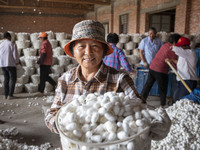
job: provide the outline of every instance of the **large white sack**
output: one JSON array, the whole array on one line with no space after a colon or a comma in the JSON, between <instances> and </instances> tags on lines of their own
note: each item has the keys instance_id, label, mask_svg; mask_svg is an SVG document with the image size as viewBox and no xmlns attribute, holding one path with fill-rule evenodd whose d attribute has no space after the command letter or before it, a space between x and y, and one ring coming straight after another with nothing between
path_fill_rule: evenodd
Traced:
<instances>
[{"instance_id":1,"label":"large white sack","mask_svg":"<svg viewBox=\"0 0 200 150\"><path fill-rule=\"evenodd\" d=\"M30 40L33 42L37 40L38 40L39 34L40 33L34 33L30 34Z\"/></svg>"},{"instance_id":2,"label":"large white sack","mask_svg":"<svg viewBox=\"0 0 200 150\"><path fill-rule=\"evenodd\" d=\"M65 66L65 71L71 70L72 68L77 67L78 64L70 64Z\"/></svg>"},{"instance_id":3,"label":"large white sack","mask_svg":"<svg viewBox=\"0 0 200 150\"><path fill-rule=\"evenodd\" d=\"M127 43L129 41L130 37L129 35L125 34L120 34L119 37L119 42L122 43Z\"/></svg>"},{"instance_id":4,"label":"large white sack","mask_svg":"<svg viewBox=\"0 0 200 150\"><path fill-rule=\"evenodd\" d=\"M65 35L66 37L64 38L71 40L72 36L72 34L70 34L66 33Z\"/></svg>"},{"instance_id":5,"label":"large white sack","mask_svg":"<svg viewBox=\"0 0 200 150\"><path fill-rule=\"evenodd\" d=\"M47 35L48 33L48 38L49 40L54 39L55 39L54 33L51 31L46 31Z\"/></svg>"},{"instance_id":6,"label":"large white sack","mask_svg":"<svg viewBox=\"0 0 200 150\"><path fill-rule=\"evenodd\" d=\"M4 93L4 89L3 84L0 83L0 95L3 95Z\"/></svg>"},{"instance_id":7,"label":"large white sack","mask_svg":"<svg viewBox=\"0 0 200 150\"><path fill-rule=\"evenodd\" d=\"M69 64L70 64L71 60L71 58L65 55L61 55L63 56L59 56L57 57L58 61L58 64L61 66L65 66Z\"/></svg>"},{"instance_id":8,"label":"large white sack","mask_svg":"<svg viewBox=\"0 0 200 150\"><path fill-rule=\"evenodd\" d=\"M4 83L4 75L0 75L0 82L3 83Z\"/></svg>"},{"instance_id":9,"label":"large white sack","mask_svg":"<svg viewBox=\"0 0 200 150\"><path fill-rule=\"evenodd\" d=\"M7 31L10 33L11 37L11 41L14 42L16 40L16 36L15 32L11 31Z\"/></svg>"},{"instance_id":10,"label":"large white sack","mask_svg":"<svg viewBox=\"0 0 200 150\"><path fill-rule=\"evenodd\" d=\"M26 57L23 56L19 58L20 62L21 65L24 66L26 65L25 62L24 58Z\"/></svg>"},{"instance_id":11,"label":"large white sack","mask_svg":"<svg viewBox=\"0 0 200 150\"><path fill-rule=\"evenodd\" d=\"M53 86L48 82L46 82L44 92L46 93L54 91L53 90Z\"/></svg>"},{"instance_id":12,"label":"large white sack","mask_svg":"<svg viewBox=\"0 0 200 150\"><path fill-rule=\"evenodd\" d=\"M58 58L54 56L52 58L52 65L57 65L58 63Z\"/></svg>"},{"instance_id":13,"label":"large white sack","mask_svg":"<svg viewBox=\"0 0 200 150\"><path fill-rule=\"evenodd\" d=\"M64 49L60 47L57 47L53 49L53 56L57 56L64 55Z\"/></svg>"},{"instance_id":14,"label":"large white sack","mask_svg":"<svg viewBox=\"0 0 200 150\"><path fill-rule=\"evenodd\" d=\"M48 75L56 82L58 81L59 75L60 74L52 73Z\"/></svg>"},{"instance_id":15,"label":"large white sack","mask_svg":"<svg viewBox=\"0 0 200 150\"><path fill-rule=\"evenodd\" d=\"M32 41L33 48L36 49L40 49L41 43L41 41L39 40L36 40Z\"/></svg>"},{"instance_id":16,"label":"large white sack","mask_svg":"<svg viewBox=\"0 0 200 150\"><path fill-rule=\"evenodd\" d=\"M25 70L24 74L30 76L34 74L35 72L35 68L33 67L29 67L23 66L24 71Z\"/></svg>"},{"instance_id":17,"label":"large white sack","mask_svg":"<svg viewBox=\"0 0 200 150\"><path fill-rule=\"evenodd\" d=\"M125 48L124 47L124 44L119 42L118 42L116 46L121 49Z\"/></svg>"},{"instance_id":18,"label":"large white sack","mask_svg":"<svg viewBox=\"0 0 200 150\"><path fill-rule=\"evenodd\" d=\"M51 69L52 73L61 74L64 72L64 66L56 65L52 66L51 65Z\"/></svg>"},{"instance_id":19,"label":"large white sack","mask_svg":"<svg viewBox=\"0 0 200 150\"><path fill-rule=\"evenodd\" d=\"M135 43L131 41L129 41L129 42L125 44L125 49L128 50L132 50L136 48L136 43Z\"/></svg>"},{"instance_id":20,"label":"large white sack","mask_svg":"<svg viewBox=\"0 0 200 150\"><path fill-rule=\"evenodd\" d=\"M23 32L22 32L20 33L16 33L17 37L17 40L20 41L29 40L29 35L31 34Z\"/></svg>"},{"instance_id":21,"label":"large white sack","mask_svg":"<svg viewBox=\"0 0 200 150\"><path fill-rule=\"evenodd\" d=\"M17 65L16 67L17 73L17 78L19 78L23 75L25 71L23 67L21 65Z\"/></svg>"},{"instance_id":22,"label":"large white sack","mask_svg":"<svg viewBox=\"0 0 200 150\"><path fill-rule=\"evenodd\" d=\"M24 56L27 57L32 56L36 56L37 52L37 50L32 48L25 48L27 49L23 49Z\"/></svg>"},{"instance_id":23,"label":"large white sack","mask_svg":"<svg viewBox=\"0 0 200 150\"><path fill-rule=\"evenodd\" d=\"M41 83L40 82L40 75L36 74L35 74L31 76L31 79L32 83L37 84Z\"/></svg>"},{"instance_id":24,"label":"large white sack","mask_svg":"<svg viewBox=\"0 0 200 150\"><path fill-rule=\"evenodd\" d=\"M4 33L0 32L0 40L4 39L3 38L3 34Z\"/></svg>"},{"instance_id":25,"label":"large white sack","mask_svg":"<svg viewBox=\"0 0 200 150\"><path fill-rule=\"evenodd\" d=\"M34 93L38 91L38 84L28 83L30 84L25 84L25 91L29 93Z\"/></svg>"},{"instance_id":26,"label":"large white sack","mask_svg":"<svg viewBox=\"0 0 200 150\"><path fill-rule=\"evenodd\" d=\"M35 56L28 56L30 57L26 57L24 58L26 66L29 67L35 67L37 59L37 57Z\"/></svg>"},{"instance_id":27,"label":"large white sack","mask_svg":"<svg viewBox=\"0 0 200 150\"><path fill-rule=\"evenodd\" d=\"M65 45L69 42L71 41L69 40L63 40L59 41L61 47L64 48Z\"/></svg>"},{"instance_id":28,"label":"large white sack","mask_svg":"<svg viewBox=\"0 0 200 150\"><path fill-rule=\"evenodd\" d=\"M24 85L19 83L16 83L15 86L14 93L22 93Z\"/></svg>"},{"instance_id":29,"label":"large white sack","mask_svg":"<svg viewBox=\"0 0 200 150\"><path fill-rule=\"evenodd\" d=\"M65 39L65 33L63 32L59 32L55 33L56 36L56 40L61 41Z\"/></svg>"},{"instance_id":30,"label":"large white sack","mask_svg":"<svg viewBox=\"0 0 200 150\"><path fill-rule=\"evenodd\" d=\"M54 39L53 39L49 40L49 41L53 49L57 47L58 45L58 41Z\"/></svg>"},{"instance_id":31,"label":"large white sack","mask_svg":"<svg viewBox=\"0 0 200 150\"><path fill-rule=\"evenodd\" d=\"M22 41L15 41L18 49L24 49L29 47L30 45L30 41L29 40L26 40Z\"/></svg>"},{"instance_id":32,"label":"large white sack","mask_svg":"<svg viewBox=\"0 0 200 150\"><path fill-rule=\"evenodd\" d=\"M29 76L27 75L22 75L19 79L18 77L16 83L19 83L24 85L25 84L29 82Z\"/></svg>"}]
</instances>

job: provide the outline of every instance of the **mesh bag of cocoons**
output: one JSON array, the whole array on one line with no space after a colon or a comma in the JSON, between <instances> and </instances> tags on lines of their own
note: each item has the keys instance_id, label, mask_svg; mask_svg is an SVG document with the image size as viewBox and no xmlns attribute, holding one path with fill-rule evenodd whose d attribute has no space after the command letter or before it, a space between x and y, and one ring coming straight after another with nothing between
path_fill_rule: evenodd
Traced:
<instances>
[{"instance_id":1,"label":"mesh bag of cocoons","mask_svg":"<svg viewBox=\"0 0 200 150\"><path fill-rule=\"evenodd\" d=\"M71 58L65 55L61 56L58 56L57 58L58 60L58 64L61 66L65 66L69 64L70 64L71 60Z\"/></svg>"},{"instance_id":2,"label":"mesh bag of cocoons","mask_svg":"<svg viewBox=\"0 0 200 150\"><path fill-rule=\"evenodd\" d=\"M64 72L64 66L56 65L52 66L51 65L51 69L52 73L61 74Z\"/></svg>"},{"instance_id":3,"label":"mesh bag of cocoons","mask_svg":"<svg viewBox=\"0 0 200 150\"><path fill-rule=\"evenodd\" d=\"M77 64L70 64L66 66L65 67L65 71L71 70L72 68L77 67Z\"/></svg>"},{"instance_id":4,"label":"mesh bag of cocoons","mask_svg":"<svg viewBox=\"0 0 200 150\"><path fill-rule=\"evenodd\" d=\"M35 67L36 61L37 61L37 57L35 56L28 56L30 57L26 57L24 58L26 66L29 67Z\"/></svg>"},{"instance_id":5,"label":"mesh bag of cocoons","mask_svg":"<svg viewBox=\"0 0 200 150\"><path fill-rule=\"evenodd\" d=\"M16 36L14 32L10 31L7 31L10 33L11 37L11 41L14 42L16 38Z\"/></svg>"},{"instance_id":6,"label":"mesh bag of cocoons","mask_svg":"<svg viewBox=\"0 0 200 150\"><path fill-rule=\"evenodd\" d=\"M64 55L64 49L60 47L57 47L53 49L53 56L57 56Z\"/></svg>"},{"instance_id":7,"label":"mesh bag of cocoons","mask_svg":"<svg viewBox=\"0 0 200 150\"><path fill-rule=\"evenodd\" d=\"M0 32L0 40L4 39L3 38L3 34L4 33Z\"/></svg>"},{"instance_id":8,"label":"mesh bag of cocoons","mask_svg":"<svg viewBox=\"0 0 200 150\"><path fill-rule=\"evenodd\" d=\"M4 93L4 88L2 83L0 83L0 95L3 95Z\"/></svg>"},{"instance_id":9,"label":"mesh bag of cocoons","mask_svg":"<svg viewBox=\"0 0 200 150\"><path fill-rule=\"evenodd\" d=\"M16 82L24 85L25 84L29 82L29 76L27 75L22 75L19 79L18 77Z\"/></svg>"},{"instance_id":10,"label":"mesh bag of cocoons","mask_svg":"<svg viewBox=\"0 0 200 150\"><path fill-rule=\"evenodd\" d=\"M130 55L130 50L123 49L123 51L126 56L129 55Z\"/></svg>"},{"instance_id":11,"label":"mesh bag of cocoons","mask_svg":"<svg viewBox=\"0 0 200 150\"><path fill-rule=\"evenodd\" d=\"M56 40L61 41L65 39L65 33L63 32L59 32L55 33L56 36Z\"/></svg>"},{"instance_id":12,"label":"mesh bag of cocoons","mask_svg":"<svg viewBox=\"0 0 200 150\"><path fill-rule=\"evenodd\" d=\"M151 142L151 138L149 136L149 129L151 121L156 117L160 121L159 115L156 111L147 109L145 105L141 104L137 98L135 100L131 99L123 93L108 92L103 95L100 95L96 93L92 93L87 95L76 96L69 102L61 107L56 117L56 125L58 130L60 134L62 146L64 149L81 150L92 150L95 148L98 150L146 150L150 149Z\"/></svg>"},{"instance_id":13,"label":"mesh bag of cocoons","mask_svg":"<svg viewBox=\"0 0 200 150\"><path fill-rule=\"evenodd\" d=\"M121 49L125 48L123 47L124 45L125 44L118 42L116 46Z\"/></svg>"},{"instance_id":14,"label":"mesh bag of cocoons","mask_svg":"<svg viewBox=\"0 0 200 150\"><path fill-rule=\"evenodd\" d=\"M24 49L29 47L30 45L30 41L29 40L26 40L22 41L15 41L18 49Z\"/></svg>"},{"instance_id":15,"label":"mesh bag of cocoons","mask_svg":"<svg viewBox=\"0 0 200 150\"><path fill-rule=\"evenodd\" d=\"M135 43L131 41L125 44L125 49L128 50L132 50L136 48L136 43Z\"/></svg>"},{"instance_id":16,"label":"mesh bag of cocoons","mask_svg":"<svg viewBox=\"0 0 200 150\"><path fill-rule=\"evenodd\" d=\"M20 63L22 66L26 66L24 58L26 57L23 56L19 58L20 62Z\"/></svg>"},{"instance_id":17,"label":"mesh bag of cocoons","mask_svg":"<svg viewBox=\"0 0 200 150\"><path fill-rule=\"evenodd\" d=\"M53 91L53 87L50 83L46 82L45 85L44 93L45 91L45 93L52 92Z\"/></svg>"},{"instance_id":18,"label":"mesh bag of cocoons","mask_svg":"<svg viewBox=\"0 0 200 150\"><path fill-rule=\"evenodd\" d=\"M20 41L28 40L29 38L29 33L25 33L21 32L23 33L19 33L15 34L17 35L17 40Z\"/></svg>"},{"instance_id":19,"label":"mesh bag of cocoons","mask_svg":"<svg viewBox=\"0 0 200 150\"><path fill-rule=\"evenodd\" d=\"M126 56L128 61L131 65L134 65L140 62L140 58L136 56L130 55L128 56Z\"/></svg>"},{"instance_id":20,"label":"mesh bag of cocoons","mask_svg":"<svg viewBox=\"0 0 200 150\"><path fill-rule=\"evenodd\" d=\"M37 52L37 50L32 48L25 48L27 49L23 49L24 56L27 57L32 56L36 56Z\"/></svg>"},{"instance_id":21,"label":"mesh bag of cocoons","mask_svg":"<svg viewBox=\"0 0 200 150\"><path fill-rule=\"evenodd\" d=\"M29 93L34 93L38 91L38 84L28 83L30 84L25 84L25 91Z\"/></svg>"},{"instance_id":22,"label":"mesh bag of cocoons","mask_svg":"<svg viewBox=\"0 0 200 150\"><path fill-rule=\"evenodd\" d=\"M54 39L55 39L54 33L51 31L47 31L46 33L48 34L48 38L49 40Z\"/></svg>"},{"instance_id":23,"label":"mesh bag of cocoons","mask_svg":"<svg viewBox=\"0 0 200 150\"><path fill-rule=\"evenodd\" d=\"M53 49L57 47L58 45L58 41L54 39L53 39L49 40L49 41Z\"/></svg>"},{"instance_id":24,"label":"mesh bag of cocoons","mask_svg":"<svg viewBox=\"0 0 200 150\"><path fill-rule=\"evenodd\" d=\"M128 43L128 42L130 38L130 36L125 34L120 34L119 37L119 42L122 43Z\"/></svg>"},{"instance_id":25,"label":"mesh bag of cocoons","mask_svg":"<svg viewBox=\"0 0 200 150\"><path fill-rule=\"evenodd\" d=\"M23 66L24 71L25 70L24 74L30 76L34 74L35 72L35 68L33 67L29 67Z\"/></svg>"},{"instance_id":26,"label":"mesh bag of cocoons","mask_svg":"<svg viewBox=\"0 0 200 150\"><path fill-rule=\"evenodd\" d=\"M35 74L31 76L31 81L35 84L39 84L40 82L40 75L36 74Z\"/></svg>"},{"instance_id":27,"label":"mesh bag of cocoons","mask_svg":"<svg viewBox=\"0 0 200 150\"><path fill-rule=\"evenodd\" d=\"M24 73L25 72L24 68L20 65L18 65L16 66L17 74L17 78L21 77Z\"/></svg>"},{"instance_id":28,"label":"mesh bag of cocoons","mask_svg":"<svg viewBox=\"0 0 200 150\"><path fill-rule=\"evenodd\" d=\"M77 60L74 58L71 59L72 64L78 64Z\"/></svg>"},{"instance_id":29,"label":"mesh bag of cocoons","mask_svg":"<svg viewBox=\"0 0 200 150\"><path fill-rule=\"evenodd\" d=\"M195 43L200 43L200 34L194 34L193 37L194 35L193 40Z\"/></svg>"},{"instance_id":30,"label":"mesh bag of cocoons","mask_svg":"<svg viewBox=\"0 0 200 150\"><path fill-rule=\"evenodd\" d=\"M142 36L139 34L133 34L132 33L131 38L134 43L138 43L142 40Z\"/></svg>"},{"instance_id":31,"label":"mesh bag of cocoons","mask_svg":"<svg viewBox=\"0 0 200 150\"><path fill-rule=\"evenodd\" d=\"M140 57L139 50L137 48L133 50L133 55L139 57Z\"/></svg>"},{"instance_id":32,"label":"mesh bag of cocoons","mask_svg":"<svg viewBox=\"0 0 200 150\"><path fill-rule=\"evenodd\" d=\"M34 49L40 49L41 43L41 41L39 40L34 40L33 42L32 40L32 45Z\"/></svg>"},{"instance_id":33,"label":"mesh bag of cocoons","mask_svg":"<svg viewBox=\"0 0 200 150\"><path fill-rule=\"evenodd\" d=\"M200 148L200 127L199 129L200 121L200 105L192 102L192 101L185 99L180 99L182 100L178 101L174 104L166 109L167 112L169 116L172 121L172 123L170 131L165 139L158 141L153 141L152 144L151 149L154 150L196 150Z\"/></svg>"},{"instance_id":34,"label":"mesh bag of cocoons","mask_svg":"<svg viewBox=\"0 0 200 150\"><path fill-rule=\"evenodd\" d=\"M21 50L23 49L17 49L18 55L19 56L21 56Z\"/></svg>"},{"instance_id":35,"label":"mesh bag of cocoons","mask_svg":"<svg viewBox=\"0 0 200 150\"><path fill-rule=\"evenodd\" d=\"M64 46L71 40L63 40L59 41L61 47L64 48Z\"/></svg>"},{"instance_id":36,"label":"mesh bag of cocoons","mask_svg":"<svg viewBox=\"0 0 200 150\"><path fill-rule=\"evenodd\" d=\"M60 74L57 74L53 73L48 75L56 82L58 81L59 75Z\"/></svg>"},{"instance_id":37,"label":"mesh bag of cocoons","mask_svg":"<svg viewBox=\"0 0 200 150\"><path fill-rule=\"evenodd\" d=\"M24 85L19 83L16 83L14 93L22 93L23 91L23 89Z\"/></svg>"},{"instance_id":38,"label":"mesh bag of cocoons","mask_svg":"<svg viewBox=\"0 0 200 150\"><path fill-rule=\"evenodd\" d=\"M33 42L37 40L38 40L39 34L40 33L34 33L30 34L30 40Z\"/></svg>"}]
</instances>

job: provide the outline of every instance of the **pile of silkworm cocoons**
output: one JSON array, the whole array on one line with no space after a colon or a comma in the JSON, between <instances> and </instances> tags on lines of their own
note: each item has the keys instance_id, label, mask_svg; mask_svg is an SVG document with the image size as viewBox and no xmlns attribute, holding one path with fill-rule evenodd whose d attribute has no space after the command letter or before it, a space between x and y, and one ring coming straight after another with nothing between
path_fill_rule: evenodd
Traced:
<instances>
[{"instance_id":1,"label":"pile of silkworm cocoons","mask_svg":"<svg viewBox=\"0 0 200 150\"><path fill-rule=\"evenodd\" d=\"M25 143L20 143L16 140L12 140L13 137L17 136L19 132L17 130L14 126L13 128L9 128L4 130L0 130L0 149L3 150L47 150L51 148L51 147L50 143L46 143L39 145L41 146L32 145L28 145Z\"/></svg>"},{"instance_id":2,"label":"pile of silkworm cocoons","mask_svg":"<svg viewBox=\"0 0 200 150\"><path fill-rule=\"evenodd\" d=\"M152 141L152 144L151 149L154 150L179 150L177 149L184 150L196 150L200 148L200 105L196 104L189 100L185 99L181 99L181 100L176 102L173 106L168 107L166 110L172 122L171 129L166 138L160 141Z\"/></svg>"},{"instance_id":3,"label":"pile of silkworm cocoons","mask_svg":"<svg viewBox=\"0 0 200 150\"><path fill-rule=\"evenodd\" d=\"M146 108L146 105L142 104L136 100L130 99L129 96L125 96L124 93L107 92L103 95L93 93L86 95L82 95L78 97L74 97L71 102L65 105L61 108L57 117L58 130L62 131L67 137L71 139L88 143L101 143L115 141L119 140L123 140L134 135L135 135L151 125L151 121L154 119L160 120L158 112ZM140 146L145 146L145 140L149 141L147 145L150 144L149 129L148 132L140 135L137 139L123 144L118 147L109 148L108 150L131 150L135 149L140 142ZM80 150L88 150L84 145ZM145 148L139 147L140 150ZM99 148L94 150L100 150Z\"/></svg>"}]
</instances>

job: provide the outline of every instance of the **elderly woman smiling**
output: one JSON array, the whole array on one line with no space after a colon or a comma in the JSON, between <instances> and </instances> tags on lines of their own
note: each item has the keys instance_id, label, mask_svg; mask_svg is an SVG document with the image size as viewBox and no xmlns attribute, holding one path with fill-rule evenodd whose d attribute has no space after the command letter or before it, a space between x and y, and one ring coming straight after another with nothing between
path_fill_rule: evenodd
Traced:
<instances>
[{"instance_id":1,"label":"elderly woman smiling","mask_svg":"<svg viewBox=\"0 0 200 150\"><path fill-rule=\"evenodd\" d=\"M75 96L77 96L91 93L95 93L103 94L110 91L119 92L123 92L127 95L134 100L138 102L142 102L142 98L135 89L133 80L132 79L127 72L119 71L105 65L102 60L104 56L111 54L113 50L109 44L105 42L105 33L103 25L100 22L91 20L85 20L78 23L74 26L72 40L66 44L64 49L66 54L73 57L77 60L79 64L77 67L70 70L66 72L59 78L55 96L54 101L49 111L47 112L45 121L48 128L53 132L58 133L55 124L55 116L58 110L66 103L71 100Z\"/></svg>"}]
</instances>

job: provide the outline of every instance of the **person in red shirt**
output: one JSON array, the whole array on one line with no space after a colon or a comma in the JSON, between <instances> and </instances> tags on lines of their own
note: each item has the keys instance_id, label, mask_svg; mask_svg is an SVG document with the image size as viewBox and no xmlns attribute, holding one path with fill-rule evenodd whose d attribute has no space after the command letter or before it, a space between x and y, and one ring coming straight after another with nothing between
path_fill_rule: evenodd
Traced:
<instances>
[{"instance_id":1,"label":"person in red shirt","mask_svg":"<svg viewBox=\"0 0 200 150\"><path fill-rule=\"evenodd\" d=\"M52 47L50 43L47 38L47 33L43 32L42 32L39 37L41 39L42 43L40 49L40 57L38 61L37 62L40 66L40 77L39 92L41 92L37 95L39 96L43 96L43 94L45 86L45 82L48 81L53 87L55 90L56 82L49 76L50 70L50 68L52 64L52 55L53 55L52 51Z\"/></svg>"},{"instance_id":2,"label":"person in red shirt","mask_svg":"<svg viewBox=\"0 0 200 150\"><path fill-rule=\"evenodd\" d=\"M169 42L164 44L163 45L157 53L155 57L152 61L149 68L148 78L145 84L141 93L141 96L143 96L145 100L146 100L153 85L155 81L157 81L161 102L161 106L165 106L166 104L166 98L168 83L168 75L169 67L167 63L165 61L166 58L173 59L177 59L177 55L172 51L172 46L175 45L181 36L178 34L172 34L169 38Z\"/></svg>"}]
</instances>

